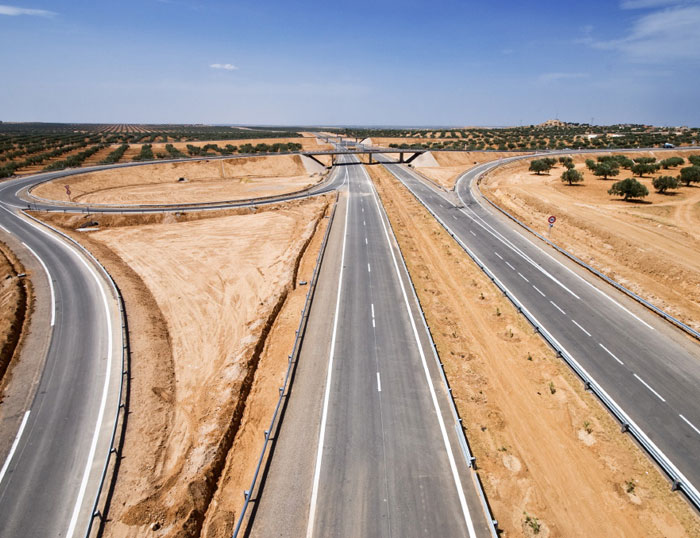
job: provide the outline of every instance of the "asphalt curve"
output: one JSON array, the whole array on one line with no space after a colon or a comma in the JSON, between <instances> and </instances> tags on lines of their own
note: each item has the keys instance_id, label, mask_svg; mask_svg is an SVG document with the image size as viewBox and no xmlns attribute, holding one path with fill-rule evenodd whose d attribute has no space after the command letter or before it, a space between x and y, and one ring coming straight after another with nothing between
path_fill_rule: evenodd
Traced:
<instances>
[{"instance_id":1,"label":"asphalt curve","mask_svg":"<svg viewBox=\"0 0 700 538\"><path fill-rule=\"evenodd\" d=\"M590 374L696 488L700 485L700 369L698 365L700 346L681 335L679 339L670 336L666 322L654 315L612 297L608 286L596 281L592 283L513 229L512 225L481 205L472 192L470 182L484 170L495 165L491 163L474 168L461 178L457 187L460 202L430 186L412 171L398 164L386 164L387 168L398 178L456 234L557 340Z\"/></svg>"}]
</instances>

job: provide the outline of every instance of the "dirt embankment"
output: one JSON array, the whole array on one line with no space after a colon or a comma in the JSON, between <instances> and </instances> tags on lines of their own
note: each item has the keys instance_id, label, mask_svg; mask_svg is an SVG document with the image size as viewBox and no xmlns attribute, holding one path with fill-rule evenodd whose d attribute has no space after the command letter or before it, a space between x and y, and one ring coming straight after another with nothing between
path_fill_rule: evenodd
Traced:
<instances>
[{"instance_id":1,"label":"dirt embankment","mask_svg":"<svg viewBox=\"0 0 700 538\"><path fill-rule=\"evenodd\" d=\"M606 180L594 176L585 166L584 161L596 155L574 155L573 159L577 169L584 174L584 182L573 186L563 183L560 178L563 168L558 166L548 175L539 176L528 171L529 160L505 165L488 174L481 182L481 191L496 203L542 234L547 234L547 216L554 215L558 218L549 239L695 329L700 331L700 187L682 187L670 194L659 194L652 188L652 177L660 175L679 175L678 168L660 171L648 177L635 178L647 186L650 195L641 202L627 202L606 194L613 182L632 176L631 172L622 169L619 176ZM685 157L696 152L660 150L629 155L633 157L652 156L660 160L673 156Z\"/></svg>"},{"instance_id":2,"label":"dirt embankment","mask_svg":"<svg viewBox=\"0 0 700 538\"><path fill-rule=\"evenodd\" d=\"M0 241L0 401L11 372L13 360L18 354L31 310L31 283L22 264L6 244Z\"/></svg>"},{"instance_id":3,"label":"dirt embankment","mask_svg":"<svg viewBox=\"0 0 700 538\"><path fill-rule=\"evenodd\" d=\"M700 521L680 496L670 491L669 483L627 435L621 434L619 426L515 309L426 210L384 168L369 168L394 228L433 335L479 468L486 493L504 536L578 537L603 536L689 537L700 535Z\"/></svg>"},{"instance_id":4,"label":"dirt embankment","mask_svg":"<svg viewBox=\"0 0 700 538\"><path fill-rule=\"evenodd\" d=\"M473 152L437 152L429 152L433 157L435 162L427 163L424 165L419 161L420 157L416 160L415 169L442 187L449 189L453 188L459 176L474 166L499 159L519 155L523 155L526 153L508 152L481 152L477 151Z\"/></svg>"},{"instance_id":5,"label":"dirt embankment","mask_svg":"<svg viewBox=\"0 0 700 538\"><path fill-rule=\"evenodd\" d=\"M142 204L208 202L245 199L265 196L280 195L310 187L323 179L325 171L319 164L315 170L308 170L306 163L300 155L282 155L278 156L255 157L155 164L151 165L112 169L66 177L39 185L31 192L41 198L90 204ZM66 186L71 190L71 196L67 195Z\"/></svg>"},{"instance_id":6,"label":"dirt embankment","mask_svg":"<svg viewBox=\"0 0 700 538\"><path fill-rule=\"evenodd\" d=\"M281 385L305 290L297 281L310 278L309 259L315 259L330 199L318 198L261 208L202 214L98 217L100 231L78 234L73 231L86 217L51 215L48 219L65 227L100 258L123 290L131 331L132 359L131 398L124 453L106 529L107 536L143 536L156 527L160 536L223 536L229 534L243 503L243 490L247 488Z\"/></svg>"}]
</instances>

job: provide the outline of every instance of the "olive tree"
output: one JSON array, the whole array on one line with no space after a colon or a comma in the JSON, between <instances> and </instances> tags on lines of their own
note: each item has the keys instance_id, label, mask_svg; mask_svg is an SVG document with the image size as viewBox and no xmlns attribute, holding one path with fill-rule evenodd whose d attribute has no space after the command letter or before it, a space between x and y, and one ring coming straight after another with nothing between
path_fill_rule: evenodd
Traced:
<instances>
[{"instance_id":1,"label":"olive tree","mask_svg":"<svg viewBox=\"0 0 700 538\"><path fill-rule=\"evenodd\" d=\"M623 196L625 201L632 199L637 199L645 197L649 194L647 187L638 181L632 178L630 178L614 183L608 191L608 194L618 196Z\"/></svg>"},{"instance_id":2,"label":"olive tree","mask_svg":"<svg viewBox=\"0 0 700 538\"><path fill-rule=\"evenodd\" d=\"M661 194L665 193L669 189L676 189L680 186L680 182L678 178L672 176L668 176L662 175L652 180L652 184L655 189Z\"/></svg>"},{"instance_id":3,"label":"olive tree","mask_svg":"<svg viewBox=\"0 0 700 538\"><path fill-rule=\"evenodd\" d=\"M569 185L576 183L582 182L584 178L582 173L574 168L570 168L566 167L568 168L562 173L561 178L562 182L568 182Z\"/></svg>"}]
</instances>

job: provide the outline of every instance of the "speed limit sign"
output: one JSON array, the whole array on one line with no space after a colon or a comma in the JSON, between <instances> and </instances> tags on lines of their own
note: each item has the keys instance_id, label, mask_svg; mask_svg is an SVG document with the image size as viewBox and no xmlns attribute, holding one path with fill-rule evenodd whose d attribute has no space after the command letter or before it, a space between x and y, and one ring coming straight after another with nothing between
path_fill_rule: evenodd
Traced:
<instances>
[{"instance_id":1,"label":"speed limit sign","mask_svg":"<svg viewBox=\"0 0 700 538\"><path fill-rule=\"evenodd\" d=\"M550 216L548 219L549 224L552 225L556 222L556 217L554 216Z\"/></svg>"}]
</instances>

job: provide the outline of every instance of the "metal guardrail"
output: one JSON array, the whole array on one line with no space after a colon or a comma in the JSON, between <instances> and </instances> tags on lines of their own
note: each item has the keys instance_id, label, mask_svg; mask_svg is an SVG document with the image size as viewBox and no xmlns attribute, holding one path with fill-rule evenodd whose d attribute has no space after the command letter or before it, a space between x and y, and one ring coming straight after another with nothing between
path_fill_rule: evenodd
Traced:
<instances>
[{"instance_id":1,"label":"metal guardrail","mask_svg":"<svg viewBox=\"0 0 700 538\"><path fill-rule=\"evenodd\" d=\"M98 509L99 504L112 456L118 457L123 441L126 419L122 420L122 431L119 446L115 445L117 435L119 420L122 414L126 417L129 386L129 361L130 353L128 331L128 324L123 297L119 288L107 270L97 259L94 255L74 239L56 228L22 211L25 216L38 224L51 230L76 247L102 272L105 279L110 285L117 300L120 312L122 337L121 370L118 406L116 412L109 445L109 451L106 457L102 470L98 489L92 506L90 520L84 536L87 538L91 535L95 518L103 515ZM117 476L113 475L112 480Z\"/></svg>"},{"instance_id":2,"label":"metal guardrail","mask_svg":"<svg viewBox=\"0 0 700 538\"><path fill-rule=\"evenodd\" d=\"M498 523L493 516L476 469L476 460L471 451L462 425L463 421L458 412L450 385L445 373L443 364L439 357L436 344L426 320L424 311L409 271L402 251L400 247L398 249L402 264L408 279L413 296L420 311L420 316L431 346L433 356L436 363L450 403L450 407L455 423L455 428L460 446L468 466L473 471L473 480L484 511L484 515L488 521L489 529L493 538L499 538ZM382 204L382 209L389 229L397 245L398 243L394 230ZM372 187L376 191L373 182Z\"/></svg>"},{"instance_id":3,"label":"metal guardrail","mask_svg":"<svg viewBox=\"0 0 700 538\"><path fill-rule=\"evenodd\" d=\"M315 292L322 259L325 251L338 204L339 194L336 190L336 198L319 252L306 296L305 303L301 313L300 319L291 353L288 357L289 361L283 384L279 390L279 397L268 429L265 430L265 439L249 489L244 491L245 502L237 520L232 537L236 538L239 534L253 493L255 489L267 450L271 442L270 436L277 420L283 400L287 397L293 371L296 365L301 344L303 340L310 306Z\"/></svg>"},{"instance_id":4,"label":"metal guardrail","mask_svg":"<svg viewBox=\"0 0 700 538\"><path fill-rule=\"evenodd\" d=\"M656 306L583 261L571 253L554 243L531 228L491 200L485 195L477 187L479 194L491 205L506 216L562 254L595 275L655 313L665 319L696 339L700 340L700 333L681 321ZM486 172L485 172L476 177L477 184Z\"/></svg>"},{"instance_id":5,"label":"metal guardrail","mask_svg":"<svg viewBox=\"0 0 700 538\"><path fill-rule=\"evenodd\" d=\"M493 282L544 339L582 380L586 388L592 391L621 424L622 432L629 432L659 466L671 478L673 490L681 490L696 508L700 510L700 493L643 431L570 354L520 302L510 291L481 261L469 248L449 227L446 223L421 200L409 186L402 182L414 196L433 216L481 269Z\"/></svg>"}]
</instances>

